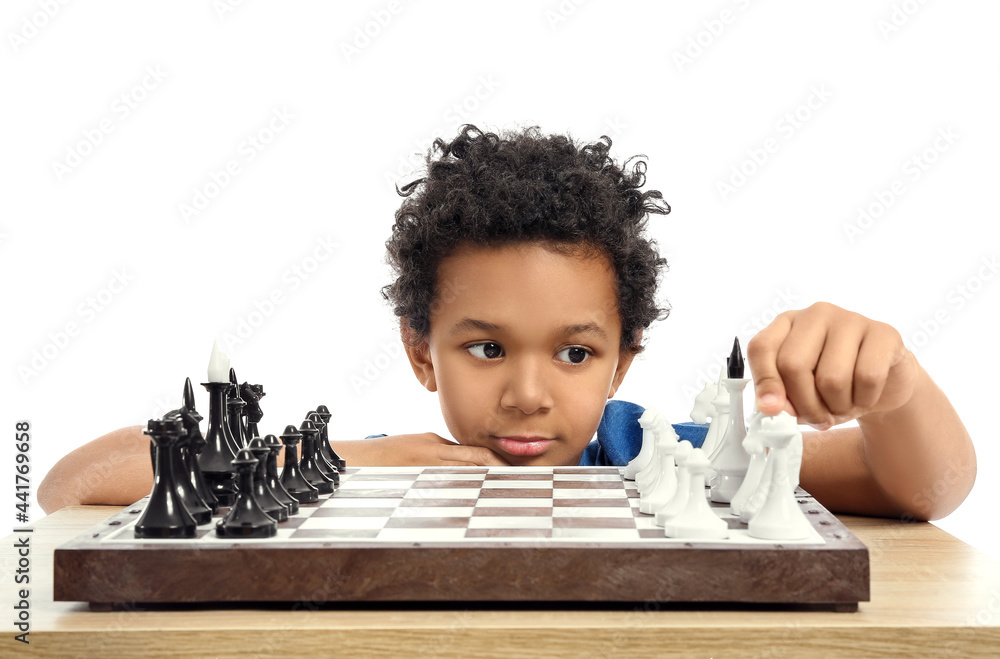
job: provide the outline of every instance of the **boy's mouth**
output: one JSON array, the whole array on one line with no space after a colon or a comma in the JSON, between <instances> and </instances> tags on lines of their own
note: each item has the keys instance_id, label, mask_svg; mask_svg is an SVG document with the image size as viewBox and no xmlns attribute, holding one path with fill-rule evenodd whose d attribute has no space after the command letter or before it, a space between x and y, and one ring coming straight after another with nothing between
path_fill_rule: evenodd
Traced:
<instances>
[{"instance_id":1,"label":"boy's mouth","mask_svg":"<svg viewBox=\"0 0 1000 659\"><path fill-rule=\"evenodd\" d=\"M495 437L494 439L502 450L513 456L525 457L536 456L544 453L555 440L539 436L511 436L507 437Z\"/></svg>"}]
</instances>

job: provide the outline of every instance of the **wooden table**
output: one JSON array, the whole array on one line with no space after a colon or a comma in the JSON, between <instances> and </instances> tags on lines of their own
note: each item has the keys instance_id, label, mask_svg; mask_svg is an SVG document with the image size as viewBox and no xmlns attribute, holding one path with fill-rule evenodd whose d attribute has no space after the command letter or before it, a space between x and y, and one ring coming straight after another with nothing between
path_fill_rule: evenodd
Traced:
<instances>
[{"instance_id":1,"label":"wooden table","mask_svg":"<svg viewBox=\"0 0 1000 659\"><path fill-rule=\"evenodd\" d=\"M677 655L706 656L871 656L929 654L955 657L1000 655L1000 563L932 525L848 516L839 517L869 548L871 561L871 602L862 602L857 613L741 608L647 606L554 608L521 607L462 609L385 606L312 608L308 606L236 607L207 610L183 607L90 612L86 603L52 602L52 557L54 548L122 509L108 506L73 506L37 521L30 536L30 647L15 641L12 612L21 586L13 582L19 559L14 544L28 533L8 535L2 542L2 602L5 634L0 644L0 656L108 656L182 657L327 656L397 657L402 656L538 656L657 657Z\"/></svg>"}]
</instances>

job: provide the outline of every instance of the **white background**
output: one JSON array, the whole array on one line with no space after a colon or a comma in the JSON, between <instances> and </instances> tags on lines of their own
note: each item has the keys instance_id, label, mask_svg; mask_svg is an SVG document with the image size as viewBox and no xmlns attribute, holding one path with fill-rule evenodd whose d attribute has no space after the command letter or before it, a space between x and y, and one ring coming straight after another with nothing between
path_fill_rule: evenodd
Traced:
<instances>
[{"instance_id":1,"label":"white background","mask_svg":"<svg viewBox=\"0 0 1000 659\"><path fill-rule=\"evenodd\" d=\"M996 206L1000 47L995 35L1000 7L990 2L690 2L440 2L264 3L54 3L5 1L1 17L0 271L4 309L2 425L11 436L17 418L32 421L32 488L66 452L120 426L138 424L178 406L184 377L203 382L212 341L220 339L240 377L265 386L263 431L276 432L322 402L336 413L334 438L421 431L447 433L434 396L419 387L399 349L394 316L378 293L389 278L382 254L399 200L392 185L416 166L434 136L451 137L465 120L492 129L532 125L587 141L608 134L616 158L646 154L649 186L663 191L674 212L651 218L650 229L671 263L662 291L674 313L650 331L647 351L634 365L619 395L683 421L702 378L714 375L735 334L745 341L790 300L797 309L823 299L895 326L957 408L977 444L980 478L965 504L939 526L996 556L997 468L995 382L999 283L985 263L1000 253ZM211 183L230 160L240 169L224 186ZM4 498L13 528L13 473ZM200 201L201 210L185 219L182 208ZM878 215L858 226L859 207ZM207 394L198 386L199 407L207 409ZM263 303L276 291L281 304Z\"/></svg>"}]
</instances>

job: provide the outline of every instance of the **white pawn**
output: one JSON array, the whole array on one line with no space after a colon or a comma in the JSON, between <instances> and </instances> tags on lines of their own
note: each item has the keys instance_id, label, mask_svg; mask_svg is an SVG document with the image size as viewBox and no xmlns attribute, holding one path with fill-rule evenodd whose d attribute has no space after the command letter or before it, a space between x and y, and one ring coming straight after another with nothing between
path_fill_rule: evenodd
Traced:
<instances>
[{"instance_id":1,"label":"white pawn","mask_svg":"<svg viewBox=\"0 0 1000 659\"><path fill-rule=\"evenodd\" d=\"M743 448L750 454L750 463L745 477L739 489L730 503L730 511L733 516L740 517L742 508L757 489L764 471L767 456L763 438L760 434L760 423L763 415L758 412L750 419L748 431L742 443Z\"/></svg>"},{"instance_id":2,"label":"white pawn","mask_svg":"<svg viewBox=\"0 0 1000 659\"><path fill-rule=\"evenodd\" d=\"M638 422L643 431L640 450L636 457L628 463L624 470L624 478L628 480L634 480L638 472L645 468L649 463L653 456L655 438L652 431L652 422L657 413L653 408L647 408L639 418Z\"/></svg>"},{"instance_id":3,"label":"white pawn","mask_svg":"<svg viewBox=\"0 0 1000 659\"><path fill-rule=\"evenodd\" d=\"M729 537L728 523L713 512L704 494L706 476L710 469L708 457L702 449L694 449L687 461L687 469L690 473L690 482L688 500L683 511L666 522L664 529L665 537L676 538L724 539Z\"/></svg>"},{"instance_id":4,"label":"white pawn","mask_svg":"<svg viewBox=\"0 0 1000 659\"><path fill-rule=\"evenodd\" d=\"M662 444L661 438L665 438L669 435L676 435L663 415L656 413L653 418L651 425L651 429L654 440L654 446L653 457L647 467L638 473L635 478L637 489L640 493L646 492L654 483L658 476L660 467L661 457L660 453Z\"/></svg>"},{"instance_id":5,"label":"white pawn","mask_svg":"<svg viewBox=\"0 0 1000 659\"><path fill-rule=\"evenodd\" d=\"M770 540L796 540L808 538L811 534L812 527L789 487L788 460L787 453L789 445L796 434L800 434L797 426L796 419L786 412L782 412L778 415L764 418L761 423L761 432L766 445L770 447L770 460L774 465L772 472L772 481L766 499L758 512L748 523L748 532L751 537Z\"/></svg>"},{"instance_id":6,"label":"white pawn","mask_svg":"<svg viewBox=\"0 0 1000 659\"><path fill-rule=\"evenodd\" d=\"M673 458L676 464L677 482L674 495L655 513L654 522L656 526L663 527L669 519L680 513L685 507L690 490L690 473L685 466L694 448L688 440L679 441Z\"/></svg>"},{"instance_id":7,"label":"white pawn","mask_svg":"<svg viewBox=\"0 0 1000 659\"><path fill-rule=\"evenodd\" d=\"M653 514L663 506L675 493L677 486L677 480L674 456L678 446L678 438L674 430L667 425L666 432L662 432L658 440L659 446L660 464L656 480L640 497L640 512L646 514Z\"/></svg>"}]
</instances>

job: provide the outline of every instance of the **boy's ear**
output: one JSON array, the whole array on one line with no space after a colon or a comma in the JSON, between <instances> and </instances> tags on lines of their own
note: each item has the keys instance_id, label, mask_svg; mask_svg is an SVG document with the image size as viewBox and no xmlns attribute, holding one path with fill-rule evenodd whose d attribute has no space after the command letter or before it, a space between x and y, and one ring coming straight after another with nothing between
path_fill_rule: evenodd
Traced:
<instances>
[{"instance_id":1,"label":"boy's ear","mask_svg":"<svg viewBox=\"0 0 1000 659\"><path fill-rule=\"evenodd\" d=\"M609 399L613 398L616 392L624 378L636 354L630 351L621 351L616 369L608 396ZM637 332L636 341L637 345L641 340L642 334L641 330Z\"/></svg>"},{"instance_id":2,"label":"boy's ear","mask_svg":"<svg viewBox=\"0 0 1000 659\"><path fill-rule=\"evenodd\" d=\"M412 331L407 328L401 332L405 351L415 375L424 387L431 392L436 392L436 381L433 364L431 358L428 343L425 339L414 344L413 340Z\"/></svg>"}]
</instances>

